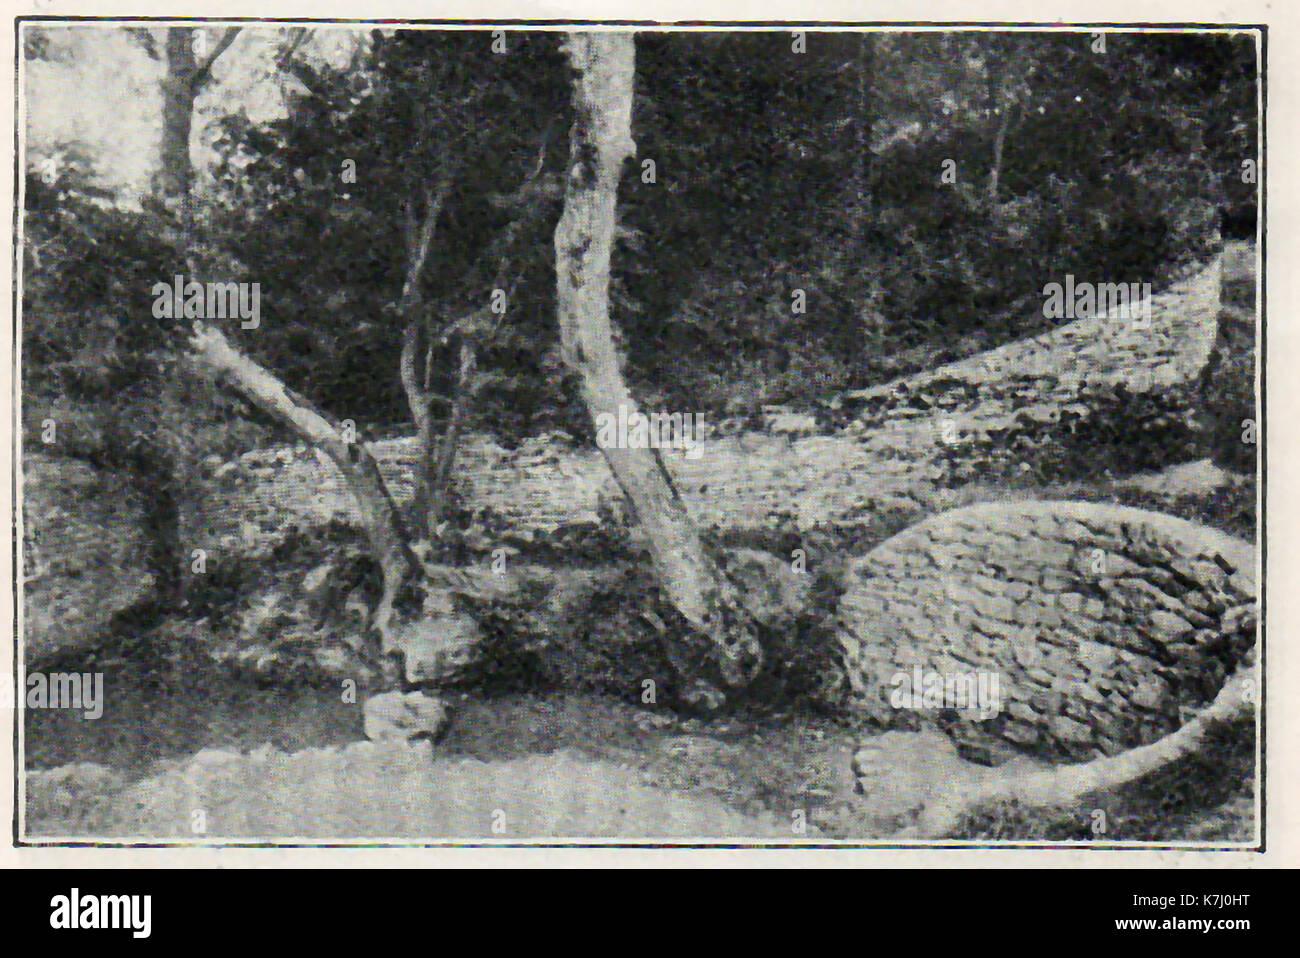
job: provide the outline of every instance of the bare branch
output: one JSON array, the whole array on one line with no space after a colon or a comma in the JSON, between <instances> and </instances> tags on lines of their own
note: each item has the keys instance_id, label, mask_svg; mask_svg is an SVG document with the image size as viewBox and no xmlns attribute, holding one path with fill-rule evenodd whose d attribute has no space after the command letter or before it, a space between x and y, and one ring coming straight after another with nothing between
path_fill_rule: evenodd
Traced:
<instances>
[{"instance_id":1,"label":"bare branch","mask_svg":"<svg viewBox=\"0 0 1300 958\"><path fill-rule=\"evenodd\" d=\"M140 45L151 59L156 61L161 59L156 39L148 28L126 28L126 32Z\"/></svg>"},{"instance_id":2,"label":"bare branch","mask_svg":"<svg viewBox=\"0 0 1300 958\"><path fill-rule=\"evenodd\" d=\"M402 293L400 310L405 315L419 299L418 289L441 211L447 194L450 188L450 177L443 174L435 187L425 187L426 214L413 248L408 251L408 266ZM414 215L408 203L408 215ZM410 233L408 227L408 244L410 241Z\"/></svg>"},{"instance_id":3,"label":"bare branch","mask_svg":"<svg viewBox=\"0 0 1300 958\"><path fill-rule=\"evenodd\" d=\"M284 69L307 39L308 31L306 27L296 27L291 29L286 44L276 58L276 67L280 70Z\"/></svg>"},{"instance_id":4,"label":"bare branch","mask_svg":"<svg viewBox=\"0 0 1300 958\"><path fill-rule=\"evenodd\" d=\"M231 45L241 31L242 27L230 27L223 34L210 54L200 63L196 67L189 77L189 82L192 89L198 92L210 79L212 67L216 61Z\"/></svg>"},{"instance_id":5,"label":"bare branch","mask_svg":"<svg viewBox=\"0 0 1300 958\"><path fill-rule=\"evenodd\" d=\"M543 132L534 167L521 184L513 192L504 194L489 194L488 199L494 207L505 209L513 207L528 206L542 200L556 200L563 196L563 185L558 175L546 177L542 177L546 151L550 135L550 124Z\"/></svg>"},{"instance_id":6,"label":"bare branch","mask_svg":"<svg viewBox=\"0 0 1300 958\"><path fill-rule=\"evenodd\" d=\"M417 220L412 199L409 194L403 199L403 233L408 265L415 260L418 247L419 226Z\"/></svg>"},{"instance_id":7,"label":"bare branch","mask_svg":"<svg viewBox=\"0 0 1300 958\"><path fill-rule=\"evenodd\" d=\"M418 431L421 436L427 435L431 427L430 416L430 400L429 393L421 387L418 381L416 367L416 358L418 353L419 327L412 322L405 327L399 366L400 379L414 420Z\"/></svg>"}]
</instances>

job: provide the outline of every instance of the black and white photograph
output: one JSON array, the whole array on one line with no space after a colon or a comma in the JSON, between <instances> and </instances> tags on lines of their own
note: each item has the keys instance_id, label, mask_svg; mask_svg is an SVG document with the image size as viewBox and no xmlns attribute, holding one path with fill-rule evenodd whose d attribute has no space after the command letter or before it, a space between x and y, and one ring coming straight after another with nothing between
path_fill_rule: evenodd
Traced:
<instances>
[{"instance_id":1,"label":"black and white photograph","mask_svg":"<svg viewBox=\"0 0 1300 958\"><path fill-rule=\"evenodd\" d=\"M397 846L845 847L1050 848L1261 850L1264 840L1264 205L1267 28L1243 25L484 22L67 18L17 19L13 403L14 567L14 839L19 846Z\"/></svg>"}]
</instances>

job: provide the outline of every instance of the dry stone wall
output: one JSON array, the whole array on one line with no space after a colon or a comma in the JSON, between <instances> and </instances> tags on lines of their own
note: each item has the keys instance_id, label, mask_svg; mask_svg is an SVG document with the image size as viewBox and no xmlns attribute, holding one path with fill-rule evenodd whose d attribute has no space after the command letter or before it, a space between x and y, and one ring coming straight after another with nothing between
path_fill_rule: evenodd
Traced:
<instances>
[{"instance_id":1,"label":"dry stone wall","mask_svg":"<svg viewBox=\"0 0 1300 958\"><path fill-rule=\"evenodd\" d=\"M1118 387L1151 395L1192 380L1204 365L1215 336L1221 271L1218 261L1154 299L1145 328L1123 318L1084 319L1041 336L847 397L838 427L823 421L821 434L811 435L807 416L768 415L769 432L708 437L694 459L670 450L665 459L694 518L704 528L803 532L816 526L853 525L880 513L916 513L933 508L936 490L963 483L979 466L1059 446L1064 425L1074 441L1088 443L1088 424L1106 390ZM81 465L35 453L25 455L25 558L30 575L25 603L30 647L58 646L94 633L119 602L112 597L138 594L148 582L142 565L138 507L113 477L88 475ZM232 556L266 556L289 531L358 521L355 502L335 467L301 445L249 451L234 463L213 456L201 463L195 494L183 509L185 547L205 549L215 563ZM578 448L561 437L541 436L508 450L482 435L466 437L457 461L456 483L464 502L519 538L548 537L565 528L598 526L621 513L621 497L598 450ZM370 444L397 502L411 503L416 447L410 438ZM92 543L72 527L100 529ZM42 557L28 554L36 542ZM59 481L62 470L76 481Z\"/></svg>"},{"instance_id":2,"label":"dry stone wall","mask_svg":"<svg viewBox=\"0 0 1300 958\"><path fill-rule=\"evenodd\" d=\"M1217 330L1221 268L1218 260L1152 300L1150 319L1141 324L1119 316L1081 320L1040 336L845 397L845 408L855 411L848 425L829 434L798 436L783 428L786 417L769 417L772 432L707 438L693 459L676 450L665 451L666 463L695 519L707 528L804 530L820 524L850 523L878 511L922 508L936 490L974 477L973 464L1019 455L1026 467L1035 446L1052 446L1064 424L1079 442L1087 443L1088 420L1119 389L1131 395L1153 394L1193 381L1207 361ZM550 437L538 437L508 451L485 436L469 436L458 457L456 481L465 502L496 517L506 527L529 535L546 534L567 526L597 524L617 505L620 495L599 452ZM310 524L334 518L356 521L355 506L334 466L303 448L250 452L235 472L214 477L219 492L212 501L239 514L251 497L262 515L291 514ZM373 442L370 446L399 504L411 502L416 449L412 439ZM1157 419L1150 425L1166 429L1171 423Z\"/></svg>"},{"instance_id":3,"label":"dry stone wall","mask_svg":"<svg viewBox=\"0 0 1300 958\"><path fill-rule=\"evenodd\" d=\"M1084 760L1146 744L1179 727L1186 712L1208 702L1256 638L1255 549L1250 544L1168 515L1104 503L1034 501L982 504L937 515L897 535L847 566L840 608L840 643L855 706L883 725L913 727L940 721L951 735L978 752L999 745L1056 759ZM913 685L913 676L971 676L996 674L999 703L996 714L984 717L972 710L911 708L917 702L894 694Z\"/></svg>"}]
</instances>

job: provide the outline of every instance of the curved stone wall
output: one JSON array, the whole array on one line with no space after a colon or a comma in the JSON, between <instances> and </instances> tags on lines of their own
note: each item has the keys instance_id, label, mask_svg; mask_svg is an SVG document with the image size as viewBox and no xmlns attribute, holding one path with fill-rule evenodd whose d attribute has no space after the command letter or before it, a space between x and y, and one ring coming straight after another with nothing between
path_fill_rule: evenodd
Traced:
<instances>
[{"instance_id":1,"label":"curved stone wall","mask_svg":"<svg viewBox=\"0 0 1300 958\"><path fill-rule=\"evenodd\" d=\"M888 726L918 727L932 720L972 749L1012 748L1056 759L1082 760L1148 743L1180 726L1186 711L1207 703L1256 637L1255 549L1251 544L1172 516L1106 503L1025 501L981 504L937 515L891 538L846 567L839 634L854 706ZM941 696L939 683L973 680L996 692L997 710L951 707L957 699ZM930 701L909 695L913 686L937 690Z\"/></svg>"}]
</instances>

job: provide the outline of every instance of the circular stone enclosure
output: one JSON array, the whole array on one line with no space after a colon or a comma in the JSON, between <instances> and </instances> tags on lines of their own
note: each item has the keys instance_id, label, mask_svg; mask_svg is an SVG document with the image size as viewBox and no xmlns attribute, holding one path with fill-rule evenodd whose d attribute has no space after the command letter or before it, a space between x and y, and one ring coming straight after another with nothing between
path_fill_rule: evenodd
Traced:
<instances>
[{"instance_id":1,"label":"circular stone enclosure","mask_svg":"<svg viewBox=\"0 0 1300 958\"><path fill-rule=\"evenodd\" d=\"M1071 501L1022 501L978 504L937 515L889 539L846 567L838 633L854 708L890 728L918 728L937 722L972 759L995 762L1010 749L1060 761L1085 761L1152 742L1179 727L1187 713L1208 703L1256 640L1255 546L1214 530L1164 514L1112 504Z\"/></svg>"}]
</instances>

